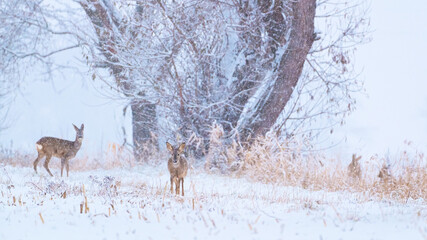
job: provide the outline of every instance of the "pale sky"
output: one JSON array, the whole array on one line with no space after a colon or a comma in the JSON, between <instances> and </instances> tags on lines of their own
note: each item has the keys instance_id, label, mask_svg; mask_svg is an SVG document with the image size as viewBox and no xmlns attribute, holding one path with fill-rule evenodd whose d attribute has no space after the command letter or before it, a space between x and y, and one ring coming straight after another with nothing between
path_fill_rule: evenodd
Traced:
<instances>
[{"instance_id":1,"label":"pale sky","mask_svg":"<svg viewBox=\"0 0 427 240\"><path fill-rule=\"evenodd\" d=\"M339 136L346 137L348 141L340 146L339 151L347 152L378 153L383 154L387 151L393 153L402 149L404 140L413 141L415 147L427 153L427 65L425 59L427 55L427 1L373 0L371 6L372 42L359 48L356 59L358 68L363 69L362 77L365 81L365 86L368 97L358 97L357 109L347 120L347 124L336 132L335 139L339 139Z\"/></svg>"},{"instance_id":2,"label":"pale sky","mask_svg":"<svg viewBox=\"0 0 427 240\"><path fill-rule=\"evenodd\" d=\"M427 1L372 0L371 8L372 42L359 47L356 57L356 67L363 70L362 77L365 81L365 85L367 96L358 96L356 110L346 121L347 125L336 129L331 138L334 143L344 139L348 139L331 149L332 152L348 155L354 152L367 155L375 153L383 154L387 151L396 152L403 148L404 139L413 141L415 147L427 153L427 66L425 58L427 57ZM92 152L105 150L109 142L122 142L121 126L125 125L130 133L130 122L129 118L124 122L122 115L123 102L110 101L96 90L88 75L86 83L81 76L70 72L53 82L42 82L38 81L24 84L19 95L13 104L9 117L10 127L0 134L0 145L8 147L12 141L13 147L31 152L36 141L41 137L47 135L73 140L75 133L71 123L78 125L85 122L85 140L81 151ZM78 64L77 60L72 57L68 64Z\"/></svg>"}]
</instances>

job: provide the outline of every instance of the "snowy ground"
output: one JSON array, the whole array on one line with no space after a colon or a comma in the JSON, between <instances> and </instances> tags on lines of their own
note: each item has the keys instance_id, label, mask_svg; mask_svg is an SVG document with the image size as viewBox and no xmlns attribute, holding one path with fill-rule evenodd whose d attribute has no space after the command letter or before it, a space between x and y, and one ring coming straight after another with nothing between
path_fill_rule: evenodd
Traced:
<instances>
[{"instance_id":1,"label":"snowy ground","mask_svg":"<svg viewBox=\"0 0 427 240\"><path fill-rule=\"evenodd\" d=\"M232 178L191 171L185 182L185 197L172 195L169 191L169 179L166 166L155 167L144 167L140 166L130 169L101 170L78 172L70 172L70 178L60 178L58 169L50 168L56 177L50 178L40 164L39 175L35 174L32 168L21 168L9 166L0 166L0 239L151 239L389 239L427 239L427 205L425 200L410 200L406 203L368 200L363 194L347 193L315 192L293 187L281 187L276 185L251 182L243 178ZM86 196L88 210L85 214L85 197ZM79 213L81 203L83 207L83 213Z\"/></svg>"}]
</instances>

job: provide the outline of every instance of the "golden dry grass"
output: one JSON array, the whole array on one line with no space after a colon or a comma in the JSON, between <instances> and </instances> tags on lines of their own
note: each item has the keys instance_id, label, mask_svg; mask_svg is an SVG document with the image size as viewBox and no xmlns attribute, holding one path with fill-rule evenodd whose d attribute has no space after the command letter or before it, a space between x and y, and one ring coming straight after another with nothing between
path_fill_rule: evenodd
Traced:
<instances>
[{"instance_id":1,"label":"golden dry grass","mask_svg":"<svg viewBox=\"0 0 427 240\"><path fill-rule=\"evenodd\" d=\"M360 179L351 177L347 167L351 160L351 156L346 159L326 158L322 153L316 152L303 151L301 142L293 142L281 141L276 138L259 138L247 147L242 146L237 150L227 150L233 152L238 151L239 159L242 165L240 169L234 173L238 176L242 176L265 183L272 183L287 186L296 186L311 190L360 192L365 195L367 200L374 198L379 199L392 199L406 202L409 198L416 199L427 199L427 160L423 154L416 154L410 158L405 154L401 155L393 164L390 171L390 177L384 178L377 177L385 159L375 156L362 162L362 175Z\"/></svg>"},{"instance_id":2,"label":"golden dry grass","mask_svg":"<svg viewBox=\"0 0 427 240\"><path fill-rule=\"evenodd\" d=\"M80 154L78 153L76 157L70 160L70 171L83 171L99 169L129 168L141 163L136 161L131 150L131 149L123 147L116 143L109 143L106 151L95 155L90 156L86 154ZM33 163L37 156L37 152L29 153L25 153L18 151L13 151L0 149L0 163L17 167L32 167ZM164 152L152 151L145 151L147 154L146 159L142 162L145 164L158 165L161 160L166 158ZM49 168L56 169L60 169L60 159L53 157L49 164ZM38 169L43 168L44 159L42 159L38 165Z\"/></svg>"},{"instance_id":3,"label":"golden dry grass","mask_svg":"<svg viewBox=\"0 0 427 240\"><path fill-rule=\"evenodd\" d=\"M244 177L258 182L276 184L282 186L293 186L315 191L320 190L329 192L344 191L362 194L367 201L373 199L390 199L405 202L409 199L427 199L427 158L421 153L410 154L405 151L396 156L390 169L390 178L379 178L378 174L385 161L384 157L375 156L362 158L361 165L362 174L361 178L353 178L349 176L347 167L351 160L351 155L346 159L328 158L320 152L312 152L303 150L305 145L302 141L292 140L285 141L274 137L257 138L249 145L243 145L236 142L229 144L223 144L223 139L216 139L215 149L209 148L209 164L215 165L217 158L227 169L221 169L220 173L236 177ZM70 163L71 171L83 171L99 169L130 168L140 163L134 159L131 151L113 143L108 146L108 151L97 156L85 156L72 159ZM23 154L19 152L9 152L0 157L2 164L20 167L32 167L36 154ZM158 165L168 157L166 152L147 151L147 157L143 164ZM51 169L60 169L60 160L53 159L50 164ZM41 163L38 168L43 168ZM212 170L204 166L208 171Z\"/></svg>"},{"instance_id":4,"label":"golden dry grass","mask_svg":"<svg viewBox=\"0 0 427 240\"><path fill-rule=\"evenodd\" d=\"M351 177L356 174L349 174L348 166L352 160L350 155L348 159L328 158L322 152L305 150L309 143L305 140L291 139L285 140L274 137L261 137L254 140L249 144L241 144L235 141L231 144L224 144L223 134L214 134L222 131L222 127L218 125L213 125L210 140L215 142L216 149L210 148L208 155L214 153L219 162L224 162L223 158L226 157L228 171L221 169L215 172L226 172L238 177L245 177L259 182L276 184L284 186L293 186L315 191L320 190L332 192L341 191L360 193L368 200L375 199L391 199L405 202L409 199L427 199L427 158L416 149L412 149L412 154L405 151L395 156L388 170L390 175L380 178L379 171L386 163L386 157L372 156L370 158L366 157L360 161L362 174L360 178ZM209 156L210 167L204 167L210 171L218 166L215 157Z\"/></svg>"}]
</instances>

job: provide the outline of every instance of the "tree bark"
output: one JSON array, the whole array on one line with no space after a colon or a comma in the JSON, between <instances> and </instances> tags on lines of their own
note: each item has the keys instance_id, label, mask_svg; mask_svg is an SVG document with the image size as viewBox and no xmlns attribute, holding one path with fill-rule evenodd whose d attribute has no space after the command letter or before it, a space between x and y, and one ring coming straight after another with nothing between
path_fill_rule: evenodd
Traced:
<instances>
[{"instance_id":1,"label":"tree bark","mask_svg":"<svg viewBox=\"0 0 427 240\"><path fill-rule=\"evenodd\" d=\"M242 136L244 140L250 135L256 136L265 135L275 123L289 100L302 72L306 57L310 50L315 38L314 31L314 21L316 6L316 0L300 0L291 2L291 31L287 47L280 61L277 77L273 83L262 95L259 102L255 107L254 114L250 116L242 128Z\"/></svg>"},{"instance_id":2,"label":"tree bark","mask_svg":"<svg viewBox=\"0 0 427 240\"><path fill-rule=\"evenodd\" d=\"M139 160L144 160L144 156L147 156L147 152L151 147L156 146L155 138L153 138L153 134L156 134L157 125L156 112L156 105L145 101L135 99L131 102L132 118L133 136L134 154L135 158Z\"/></svg>"},{"instance_id":3,"label":"tree bark","mask_svg":"<svg viewBox=\"0 0 427 240\"><path fill-rule=\"evenodd\" d=\"M99 41L98 48L108 62L108 66L115 79L117 85L122 91L124 95L130 98L131 102L133 137L134 155L137 160L141 160L144 153L144 148L148 143L151 147L153 145L151 133L157 133L156 105L142 99L145 94L141 92L135 96L133 92L143 90L137 89L133 86L133 80L129 78L129 74L125 74L126 70L120 63L120 60L115 56L119 49L117 45L116 34L120 34L123 29L120 20L115 18L114 10L114 5L108 0L102 2L98 0L88 0L79 2L82 7L91 21L93 25ZM137 7L137 15L139 10Z\"/></svg>"},{"instance_id":4,"label":"tree bark","mask_svg":"<svg viewBox=\"0 0 427 240\"><path fill-rule=\"evenodd\" d=\"M226 107L222 123L224 127L225 132L230 132L236 127L242 112L246 104L264 78L267 72L273 69L272 62L278 57L276 54L278 48L286 43L285 35L289 30L283 15L287 15L284 5L284 0L278 0L274 1L268 0L259 0L256 4L256 9L252 9L248 1L241 2L239 8L240 15L242 16L241 25L244 27L251 17L250 14L258 14L258 24L263 26L247 26L248 29L240 35L241 42L244 42L244 52L246 61L244 65L237 67L234 73L236 80L232 95L233 99L230 101L230 105ZM268 36L266 44L264 41L261 30L252 30L253 27L265 30ZM259 51L264 48L264 53Z\"/></svg>"}]
</instances>

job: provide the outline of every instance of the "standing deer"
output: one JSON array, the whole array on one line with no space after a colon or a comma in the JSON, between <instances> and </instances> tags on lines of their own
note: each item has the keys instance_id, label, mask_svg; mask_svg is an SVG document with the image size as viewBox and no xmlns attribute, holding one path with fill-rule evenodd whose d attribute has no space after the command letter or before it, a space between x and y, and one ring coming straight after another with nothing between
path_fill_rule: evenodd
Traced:
<instances>
[{"instance_id":1,"label":"standing deer","mask_svg":"<svg viewBox=\"0 0 427 240\"><path fill-rule=\"evenodd\" d=\"M182 143L178 148L174 148L170 143L166 142L167 148L170 152L173 155L169 158L168 163L168 169L170 173L171 189L171 193L173 193L173 183L175 183L175 186L176 194L180 195L180 183L182 187L182 196L184 196L184 177L186 177L188 168L188 164L187 161L183 155L185 147L185 143Z\"/></svg>"},{"instance_id":2,"label":"standing deer","mask_svg":"<svg viewBox=\"0 0 427 240\"><path fill-rule=\"evenodd\" d=\"M48 167L48 165L52 156L56 157L61 159L61 178L63 175L64 164L66 166L67 178L69 174L69 160L75 156L79 150L82 144L83 136L84 124L82 124L80 129L73 124L73 126L76 132L76 137L75 141L70 141L62 139L51 137L43 137L37 141L36 146L38 154L37 158L34 162L34 169L37 174L37 166L40 160L44 157L46 157L44 164L45 168L50 175L53 176Z\"/></svg>"},{"instance_id":3,"label":"standing deer","mask_svg":"<svg viewBox=\"0 0 427 240\"><path fill-rule=\"evenodd\" d=\"M356 158L356 154L353 154L352 157L352 162L349 164L348 169L348 173L349 177L360 180L361 176L361 170L359 161L361 158L361 156L357 157Z\"/></svg>"},{"instance_id":4,"label":"standing deer","mask_svg":"<svg viewBox=\"0 0 427 240\"><path fill-rule=\"evenodd\" d=\"M385 162L379 172L378 176L381 180L381 181L385 182L389 182L392 178L392 176L390 172L390 165L386 165Z\"/></svg>"}]
</instances>

